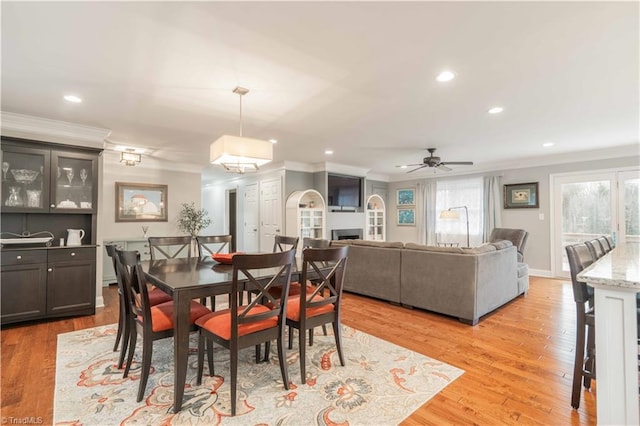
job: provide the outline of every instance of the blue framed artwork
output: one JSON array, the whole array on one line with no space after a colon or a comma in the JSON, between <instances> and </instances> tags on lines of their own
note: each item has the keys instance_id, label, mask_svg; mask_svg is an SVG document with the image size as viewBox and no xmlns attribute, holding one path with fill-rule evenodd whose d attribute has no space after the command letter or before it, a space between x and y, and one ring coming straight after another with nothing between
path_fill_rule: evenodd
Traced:
<instances>
[{"instance_id":1,"label":"blue framed artwork","mask_svg":"<svg viewBox=\"0 0 640 426\"><path fill-rule=\"evenodd\" d=\"M402 206L411 206L415 205L415 190L412 188L408 189L401 189L397 190L397 205Z\"/></svg>"},{"instance_id":2,"label":"blue framed artwork","mask_svg":"<svg viewBox=\"0 0 640 426\"><path fill-rule=\"evenodd\" d=\"M399 208L397 211L397 225L402 226L415 226L415 208Z\"/></svg>"}]
</instances>

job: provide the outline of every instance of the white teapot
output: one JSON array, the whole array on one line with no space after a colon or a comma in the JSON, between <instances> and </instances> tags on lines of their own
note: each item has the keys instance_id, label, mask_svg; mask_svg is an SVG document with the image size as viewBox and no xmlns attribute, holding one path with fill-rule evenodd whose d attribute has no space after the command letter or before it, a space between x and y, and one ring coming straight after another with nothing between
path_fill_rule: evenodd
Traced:
<instances>
[{"instance_id":1,"label":"white teapot","mask_svg":"<svg viewBox=\"0 0 640 426\"><path fill-rule=\"evenodd\" d=\"M77 246L81 245L81 241L85 234L84 230L82 229L67 229L68 233L67 242L67 246Z\"/></svg>"}]
</instances>

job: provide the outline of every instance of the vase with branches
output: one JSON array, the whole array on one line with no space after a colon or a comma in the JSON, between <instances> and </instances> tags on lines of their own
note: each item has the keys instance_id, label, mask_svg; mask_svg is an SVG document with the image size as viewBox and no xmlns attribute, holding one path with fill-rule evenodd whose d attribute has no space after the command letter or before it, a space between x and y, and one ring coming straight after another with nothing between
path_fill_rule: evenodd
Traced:
<instances>
[{"instance_id":1,"label":"vase with branches","mask_svg":"<svg viewBox=\"0 0 640 426\"><path fill-rule=\"evenodd\" d=\"M179 230L188 234L192 237L191 251L193 255L197 251L197 247L195 245L195 237L198 236L199 232L211 224L211 220L208 216L207 210L203 208L196 208L195 203L191 202L192 203L181 203L182 208L178 216L177 222Z\"/></svg>"}]
</instances>

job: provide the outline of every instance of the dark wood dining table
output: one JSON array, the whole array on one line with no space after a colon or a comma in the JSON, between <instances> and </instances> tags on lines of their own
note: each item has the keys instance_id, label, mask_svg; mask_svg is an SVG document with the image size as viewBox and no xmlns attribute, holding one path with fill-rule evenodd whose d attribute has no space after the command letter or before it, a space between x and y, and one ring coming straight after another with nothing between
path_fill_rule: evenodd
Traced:
<instances>
[{"instance_id":1,"label":"dark wood dining table","mask_svg":"<svg viewBox=\"0 0 640 426\"><path fill-rule=\"evenodd\" d=\"M173 317L174 325L174 404L171 411L175 413L179 412L182 407L188 362L190 323L189 325L189 308L191 300L216 295L229 294L232 287L232 266L217 263L211 259L183 258L181 259L167 259L142 262L142 266L149 282L173 297L174 305ZM297 280L302 268L302 260L297 257L292 269L292 281ZM261 275L255 275L255 279L259 279ZM261 272L268 273L269 269ZM276 272L274 268L272 275Z\"/></svg>"}]
</instances>

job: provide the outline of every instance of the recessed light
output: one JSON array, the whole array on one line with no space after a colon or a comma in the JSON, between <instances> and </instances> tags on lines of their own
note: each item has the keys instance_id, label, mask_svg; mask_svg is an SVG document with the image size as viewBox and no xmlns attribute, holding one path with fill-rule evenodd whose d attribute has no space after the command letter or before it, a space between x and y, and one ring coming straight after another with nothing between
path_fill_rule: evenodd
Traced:
<instances>
[{"instance_id":1,"label":"recessed light","mask_svg":"<svg viewBox=\"0 0 640 426\"><path fill-rule=\"evenodd\" d=\"M544 142L542 146L545 147L550 147L555 145L555 143L553 142L546 142L545 144Z\"/></svg>"},{"instance_id":2,"label":"recessed light","mask_svg":"<svg viewBox=\"0 0 640 426\"><path fill-rule=\"evenodd\" d=\"M497 107L493 107L487 111L489 112L487 113L493 114L497 114L503 112L504 109L502 107L496 106Z\"/></svg>"},{"instance_id":3,"label":"recessed light","mask_svg":"<svg viewBox=\"0 0 640 426\"><path fill-rule=\"evenodd\" d=\"M325 150L325 154L327 155L331 155L335 152L332 150Z\"/></svg>"},{"instance_id":4,"label":"recessed light","mask_svg":"<svg viewBox=\"0 0 640 426\"><path fill-rule=\"evenodd\" d=\"M83 100L79 97L74 95L65 95L64 98L66 101L76 103L81 103L82 101Z\"/></svg>"},{"instance_id":5,"label":"recessed light","mask_svg":"<svg viewBox=\"0 0 640 426\"><path fill-rule=\"evenodd\" d=\"M272 144L276 144L279 142L275 139L269 139L269 143L270 141Z\"/></svg>"},{"instance_id":6,"label":"recessed light","mask_svg":"<svg viewBox=\"0 0 640 426\"><path fill-rule=\"evenodd\" d=\"M455 78L455 74L453 72L449 71L442 71L436 78L436 80L440 82L447 82Z\"/></svg>"}]
</instances>

